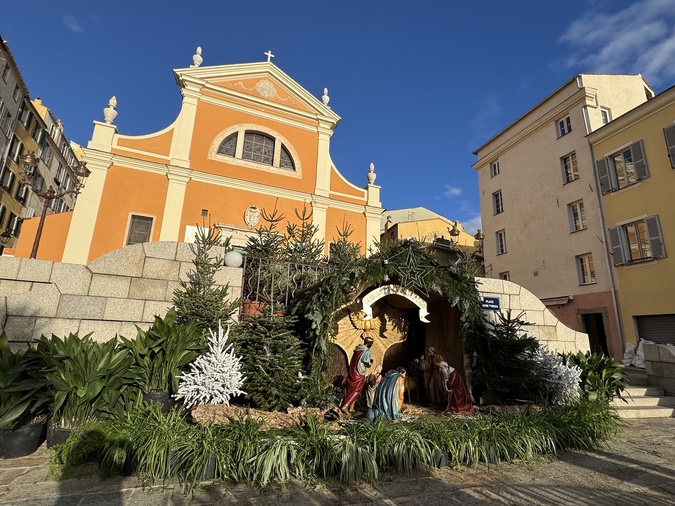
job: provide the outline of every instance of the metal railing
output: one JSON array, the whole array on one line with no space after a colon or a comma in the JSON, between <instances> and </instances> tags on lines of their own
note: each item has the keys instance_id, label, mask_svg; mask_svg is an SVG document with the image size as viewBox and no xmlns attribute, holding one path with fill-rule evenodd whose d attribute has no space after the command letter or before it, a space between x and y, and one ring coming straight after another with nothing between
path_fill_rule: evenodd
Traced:
<instances>
[{"instance_id":1,"label":"metal railing","mask_svg":"<svg viewBox=\"0 0 675 506\"><path fill-rule=\"evenodd\" d=\"M253 312L249 314L259 314L263 311L268 311L272 314L284 315L289 303L303 290L317 283L331 271L332 267L327 264L306 264L274 259L248 256L244 256L242 275L242 307L241 314L245 315L249 310Z\"/></svg>"}]
</instances>

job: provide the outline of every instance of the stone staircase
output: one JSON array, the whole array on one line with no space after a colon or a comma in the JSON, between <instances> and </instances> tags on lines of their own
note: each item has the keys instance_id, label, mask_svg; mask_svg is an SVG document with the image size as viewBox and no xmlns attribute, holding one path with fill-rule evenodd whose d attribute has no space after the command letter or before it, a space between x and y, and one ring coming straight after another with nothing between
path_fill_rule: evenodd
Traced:
<instances>
[{"instance_id":1,"label":"stone staircase","mask_svg":"<svg viewBox=\"0 0 675 506\"><path fill-rule=\"evenodd\" d=\"M638 369L631 367L625 369L628 376L629 385L623 393L623 397L628 401L627 403L619 399L613 399L612 404L617 410L620 417L628 419L645 418L665 418L675 416L675 396L665 396L663 388L648 386L646 371L642 369Z\"/></svg>"}]
</instances>

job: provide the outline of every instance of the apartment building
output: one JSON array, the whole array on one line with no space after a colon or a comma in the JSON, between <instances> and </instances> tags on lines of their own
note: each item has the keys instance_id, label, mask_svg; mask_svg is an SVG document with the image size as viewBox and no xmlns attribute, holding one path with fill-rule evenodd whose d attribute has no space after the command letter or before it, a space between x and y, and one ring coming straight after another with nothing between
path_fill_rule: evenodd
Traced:
<instances>
[{"instance_id":1,"label":"apartment building","mask_svg":"<svg viewBox=\"0 0 675 506\"><path fill-rule=\"evenodd\" d=\"M27 87L7 43L0 39L0 230L3 234L3 248L14 248L22 229L23 221L41 213L44 201L27 185L20 184L25 173L38 194L52 186L57 194L74 189L76 180L73 169L77 164L76 157L63 133L63 126L38 97L31 101ZM76 199L75 194L67 194L60 198L47 200L49 214L72 210ZM21 157L31 152L36 154L38 163L36 167L26 167Z\"/></svg>"},{"instance_id":2,"label":"apartment building","mask_svg":"<svg viewBox=\"0 0 675 506\"><path fill-rule=\"evenodd\" d=\"M640 75L614 75L578 74L475 151L478 159L473 166L478 175L482 222L485 234L484 247L486 275L512 281L526 288L539 297L562 322L574 329L588 333L592 349L620 358L624 347L619 322L616 288L604 245L599 196L596 187L593 162L586 136L653 97L653 91Z\"/></svg>"},{"instance_id":3,"label":"apartment building","mask_svg":"<svg viewBox=\"0 0 675 506\"><path fill-rule=\"evenodd\" d=\"M15 126L25 104L27 93L27 88L9 47L5 41L0 36L0 234L4 234L2 238L2 247L13 247L21 229L22 205L15 197L19 184L20 177L17 164L10 161L18 158L17 146L12 143L15 136Z\"/></svg>"},{"instance_id":4,"label":"apartment building","mask_svg":"<svg viewBox=\"0 0 675 506\"><path fill-rule=\"evenodd\" d=\"M675 219L675 205L673 199L675 192L675 87L671 87L650 100L590 134L588 139L592 146L602 202L604 221L604 240L608 247L620 304L620 317L626 341L637 344L638 339L675 344Z\"/></svg>"}]
</instances>

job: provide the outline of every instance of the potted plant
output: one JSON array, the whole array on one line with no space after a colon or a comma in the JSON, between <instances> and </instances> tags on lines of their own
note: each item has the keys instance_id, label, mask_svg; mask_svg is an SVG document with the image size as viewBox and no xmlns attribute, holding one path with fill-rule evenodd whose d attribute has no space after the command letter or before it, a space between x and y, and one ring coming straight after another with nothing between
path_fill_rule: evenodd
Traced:
<instances>
[{"instance_id":1,"label":"potted plant","mask_svg":"<svg viewBox=\"0 0 675 506\"><path fill-rule=\"evenodd\" d=\"M51 420L47 435L47 447L64 442L72 430L83 427L90 421L100 419L112 413L118 413L138 395L139 368L134 366L133 356L126 350L118 347L116 338L103 343L94 342L90 334L83 337L72 334L62 339L54 335L50 338L42 336L37 346L37 351L46 365L46 382L51 394L51 400L48 406Z\"/></svg>"},{"instance_id":2,"label":"potted plant","mask_svg":"<svg viewBox=\"0 0 675 506\"><path fill-rule=\"evenodd\" d=\"M170 396L178 392L178 377L183 369L199 355L204 349L202 334L198 326L193 323L178 324L174 322L176 315L175 309L171 308L163 318L156 316L152 327L145 331L137 327L138 331L136 339L128 339L121 336L121 348L129 351L134 363L140 368L140 386L145 396L145 400L151 402L161 402L167 412L170 408Z\"/></svg>"},{"instance_id":3,"label":"potted plant","mask_svg":"<svg viewBox=\"0 0 675 506\"><path fill-rule=\"evenodd\" d=\"M34 349L20 350L14 353L10 350L5 333L0 336L0 458L15 458L31 454L38 448L46 418L46 405L49 400L43 373L43 363Z\"/></svg>"}]
</instances>

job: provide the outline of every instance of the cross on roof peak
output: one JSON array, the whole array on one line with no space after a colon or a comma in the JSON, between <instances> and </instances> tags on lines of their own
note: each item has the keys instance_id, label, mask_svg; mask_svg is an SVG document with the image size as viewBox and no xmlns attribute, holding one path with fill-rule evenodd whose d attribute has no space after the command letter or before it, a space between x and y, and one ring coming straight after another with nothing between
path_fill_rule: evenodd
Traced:
<instances>
[{"instance_id":1,"label":"cross on roof peak","mask_svg":"<svg viewBox=\"0 0 675 506\"><path fill-rule=\"evenodd\" d=\"M269 50L263 54L267 56L267 62L271 62L271 59L275 57L274 53L273 55L271 51L272 50Z\"/></svg>"}]
</instances>

